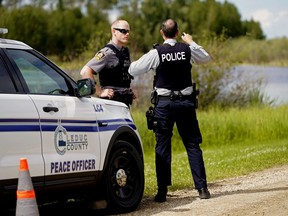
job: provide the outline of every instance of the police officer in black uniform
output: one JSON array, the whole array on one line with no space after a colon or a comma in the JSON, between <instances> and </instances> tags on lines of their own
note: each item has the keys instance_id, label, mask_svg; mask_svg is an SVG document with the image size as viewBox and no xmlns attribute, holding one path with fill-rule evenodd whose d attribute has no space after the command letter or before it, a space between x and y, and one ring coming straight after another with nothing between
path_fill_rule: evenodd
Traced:
<instances>
[{"instance_id":1,"label":"police officer in black uniform","mask_svg":"<svg viewBox=\"0 0 288 216\"><path fill-rule=\"evenodd\" d=\"M89 78L95 80L93 75L99 73L99 77L100 87L96 84L96 92L99 97L103 98L107 98L123 102L129 106L134 98L135 97L130 85L132 77L128 72L128 69L130 65L130 57L128 48L124 46L128 44L130 29L128 22L124 20L117 20L111 24L111 30L112 38L106 46L96 53L95 57L90 60L82 69L80 73L83 78Z\"/></svg>"},{"instance_id":2,"label":"police officer in black uniform","mask_svg":"<svg viewBox=\"0 0 288 216\"><path fill-rule=\"evenodd\" d=\"M158 192L155 198L155 202L166 202L167 186L171 185L171 142L173 126L175 122L187 152L195 187L198 190L200 199L206 199L210 198L210 194L207 188L206 175L204 163L201 149L199 145L202 141L202 137L199 127L195 109L196 104L192 96L194 94L192 84L191 73L192 63L205 63L211 60L209 54L200 46L193 41L191 35L183 33L182 40L186 43L182 43L175 41L178 34L178 26L176 20L168 19L162 23L160 32L164 40L164 44L157 46L142 56L139 60L132 62L128 71L132 76L148 72L152 70L156 72L154 79L154 88L155 92L154 97L155 106L154 111L154 119L156 122L154 130L156 137L156 169Z\"/></svg>"}]
</instances>

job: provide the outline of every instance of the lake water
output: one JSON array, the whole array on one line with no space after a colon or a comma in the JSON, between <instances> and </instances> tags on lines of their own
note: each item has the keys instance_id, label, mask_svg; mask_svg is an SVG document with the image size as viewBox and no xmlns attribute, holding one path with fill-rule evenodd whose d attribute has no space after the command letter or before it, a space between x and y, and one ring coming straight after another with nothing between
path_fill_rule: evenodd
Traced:
<instances>
[{"instance_id":1,"label":"lake water","mask_svg":"<svg viewBox=\"0 0 288 216\"><path fill-rule=\"evenodd\" d=\"M238 73L243 73L247 74L247 77L256 78L264 78L265 84L262 89L264 94L270 98L275 100L275 105L284 104L288 104L288 67L278 67L256 66L248 66L237 66L233 69ZM132 83L136 86L139 82L147 86L147 90L150 94L152 88L151 73L147 73L147 74L136 76ZM79 69L75 73L79 75ZM71 71L69 72L73 74L74 73L75 72Z\"/></svg>"},{"instance_id":2,"label":"lake water","mask_svg":"<svg viewBox=\"0 0 288 216\"><path fill-rule=\"evenodd\" d=\"M265 84L263 87L263 93L269 97L271 99L275 99L275 105L286 104L288 104L288 68L286 67L277 67L257 66L238 66L234 69L238 72L242 73L246 73L250 76L256 78L260 78L260 77L264 79Z\"/></svg>"}]
</instances>

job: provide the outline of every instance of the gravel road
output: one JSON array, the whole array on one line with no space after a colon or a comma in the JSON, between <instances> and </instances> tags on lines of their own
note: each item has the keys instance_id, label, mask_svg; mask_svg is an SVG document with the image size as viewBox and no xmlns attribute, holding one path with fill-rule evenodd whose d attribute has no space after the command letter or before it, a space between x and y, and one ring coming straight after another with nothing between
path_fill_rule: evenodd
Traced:
<instances>
[{"instance_id":1,"label":"gravel road","mask_svg":"<svg viewBox=\"0 0 288 216\"><path fill-rule=\"evenodd\" d=\"M167 216L171 215L176 216L248 216L288 216L288 164L283 166L269 169L259 172L244 176L208 183L209 189L211 193L211 199L205 200L198 199L198 194L196 190L181 190L173 192L168 192L167 202L163 203L157 203L153 201L153 197L144 197L140 204L139 208L134 212L127 214L122 214L119 216ZM85 210L80 202L74 206L64 205L48 206L45 208L40 208L40 216L60 215L79 216L106 215L102 211L90 212ZM14 211L8 212L4 216L9 216L16 215Z\"/></svg>"},{"instance_id":2,"label":"gravel road","mask_svg":"<svg viewBox=\"0 0 288 216\"><path fill-rule=\"evenodd\" d=\"M209 184L209 189L211 193L211 199L205 200L199 199L196 190L181 190L173 192L168 192L167 202L163 203L156 203L153 201L153 197L145 197L142 201L137 211L124 215L128 216L137 215L170 216L168 215L179 216L185 215L194 216L238 216L243 215L247 216L251 215L256 216L288 216L288 165L283 166L269 169L259 172L244 176L217 181Z\"/></svg>"}]
</instances>

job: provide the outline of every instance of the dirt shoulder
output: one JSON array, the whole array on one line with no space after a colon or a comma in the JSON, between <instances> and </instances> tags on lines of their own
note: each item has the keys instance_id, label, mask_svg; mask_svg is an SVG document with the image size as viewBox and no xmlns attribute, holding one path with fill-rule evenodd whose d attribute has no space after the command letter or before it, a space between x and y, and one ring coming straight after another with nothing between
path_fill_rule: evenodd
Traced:
<instances>
[{"instance_id":1,"label":"dirt shoulder","mask_svg":"<svg viewBox=\"0 0 288 216\"><path fill-rule=\"evenodd\" d=\"M288 165L269 169L259 172L244 176L217 181L209 184L209 189L211 193L211 199L205 200L199 200L197 190L183 190L172 192L168 192L167 202L163 203L155 203L152 196L143 199L137 211L125 215L129 216L136 215L171 215L208 216L224 216L222 215L230 216L251 215L284 216L288 215Z\"/></svg>"}]
</instances>

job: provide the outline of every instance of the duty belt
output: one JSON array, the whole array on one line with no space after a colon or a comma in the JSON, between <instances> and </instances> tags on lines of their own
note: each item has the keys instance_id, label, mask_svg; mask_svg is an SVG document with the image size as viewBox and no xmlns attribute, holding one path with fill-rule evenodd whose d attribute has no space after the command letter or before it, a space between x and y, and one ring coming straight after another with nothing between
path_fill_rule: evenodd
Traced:
<instances>
[{"instance_id":1,"label":"duty belt","mask_svg":"<svg viewBox=\"0 0 288 216\"><path fill-rule=\"evenodd\" d=\"M175 95L164 96L158 95L159 100L173 100L171 101L176 100L186 100L191 99L191 95L177 95L173 94Z\"/></svg>"}]
</instances>

